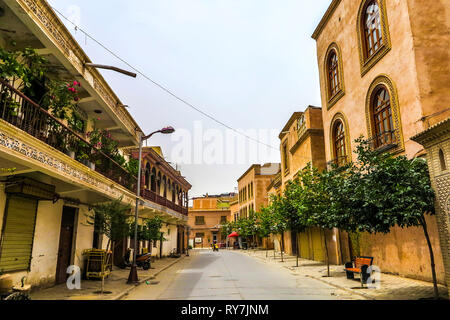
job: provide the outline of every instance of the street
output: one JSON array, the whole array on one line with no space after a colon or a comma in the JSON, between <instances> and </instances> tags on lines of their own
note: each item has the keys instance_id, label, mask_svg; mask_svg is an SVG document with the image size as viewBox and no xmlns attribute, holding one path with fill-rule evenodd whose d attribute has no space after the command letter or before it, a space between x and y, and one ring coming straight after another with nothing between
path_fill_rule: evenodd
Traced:
<instances>
[{"instance_id":1,"label":"street","mask_svg":"<svg viewBox=\"0 0 450 320\"><path fill-rule=\"evenodd\" d=\"M235 251L223 250L216 252L209 250L192 250L190 257L186 258L161 274L154 280L137 288L126 297L127 300L327 300L360 299L360 298L310 278L294 275L288 270L278 266L267 264L261 261Z\"/></svg>"}]
</instances>

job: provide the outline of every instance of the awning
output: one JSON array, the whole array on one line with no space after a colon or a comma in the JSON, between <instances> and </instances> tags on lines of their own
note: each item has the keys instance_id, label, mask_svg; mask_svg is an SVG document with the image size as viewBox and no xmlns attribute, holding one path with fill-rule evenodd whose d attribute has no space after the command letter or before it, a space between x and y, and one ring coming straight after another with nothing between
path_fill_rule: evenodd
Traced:
<instances>
[{"instance_id":1,"label":"awning","mask_svg":"<svg viewBox=\"0 0 450 320\"><path fill-rule=\"evenodd\" d=\"M239 237L238 233L236 232L231 233L229 236L228 234L228 238Z\"/></svg>"}]
</instances>

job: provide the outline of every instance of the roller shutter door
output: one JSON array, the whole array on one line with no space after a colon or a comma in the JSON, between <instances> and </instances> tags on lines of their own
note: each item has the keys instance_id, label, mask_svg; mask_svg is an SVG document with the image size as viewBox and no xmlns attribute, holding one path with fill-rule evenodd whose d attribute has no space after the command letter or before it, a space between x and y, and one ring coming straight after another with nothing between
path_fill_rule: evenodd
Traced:
<instances>
[{"instance_id":1,"label":"roller shutter door","mask_svg":"<svg viewBox=\"0 0 450 320\"><path fill-rule=\"evenodd\" d=\"M14 195L8 198L5 213L5 217L0 250L0 269L4 272L20 271L29 270L31 258L34 234L38 201L33 199L26 198Z\"/></svg>"}]
</instances>

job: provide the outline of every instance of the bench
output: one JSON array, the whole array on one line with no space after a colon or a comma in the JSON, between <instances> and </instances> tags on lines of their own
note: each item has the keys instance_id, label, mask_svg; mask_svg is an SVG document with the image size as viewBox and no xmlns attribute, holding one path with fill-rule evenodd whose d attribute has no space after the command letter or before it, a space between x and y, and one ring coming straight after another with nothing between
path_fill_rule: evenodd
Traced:
<instances>
[{"instance_id":1,"label":"bench","mask_svg":"<svg viewBox=\"0 0 450 320\"><path fill-rule=\"evenodd\" d=\"M373 257L362 256L360 257L356 257L354 262L347 262L345 265L345 270L347 275L347 279L354 279L354 274L356 273L360 274L361 286L363 286L363 284L367 282L367 281L370 276L370 274L368 274L367 269L371 266L372 266L373 261Z\"/></svg>"}]
</instances>

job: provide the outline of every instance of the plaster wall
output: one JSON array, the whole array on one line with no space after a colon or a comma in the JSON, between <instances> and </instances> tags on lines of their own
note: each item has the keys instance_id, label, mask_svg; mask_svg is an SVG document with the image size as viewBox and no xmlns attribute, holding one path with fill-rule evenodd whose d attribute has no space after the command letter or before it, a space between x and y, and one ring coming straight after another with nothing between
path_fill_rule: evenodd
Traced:
<instances>
[{"instance_id":1,"label":"plaster wall","mask_svg":"<svg viewBox=\"0 0 450 320\"><path fill-rule=\"evenodd\" d=\"M413 40L413 47L417 72L417 78L419 89L420 100L423 111L423 115L429 117L424 121L425 129L449 117L450 115L450 63L448 63L450 56L450 2L447 0L435 0L431 1L415 0L406 0L410 21ZM447 110L440 114L435 114L442 110Z\"/></svg>"}]
</instances>

